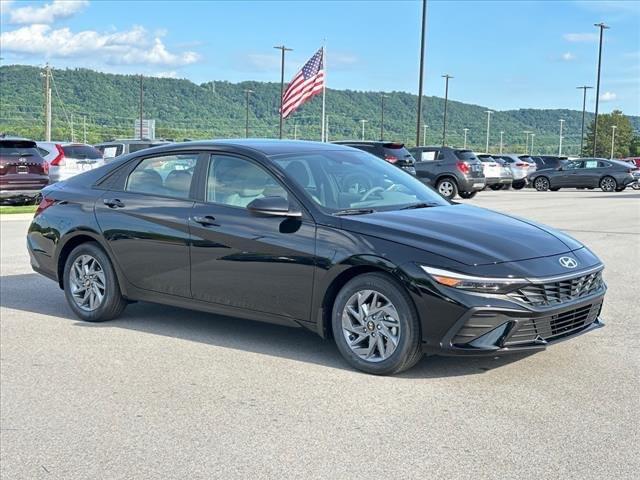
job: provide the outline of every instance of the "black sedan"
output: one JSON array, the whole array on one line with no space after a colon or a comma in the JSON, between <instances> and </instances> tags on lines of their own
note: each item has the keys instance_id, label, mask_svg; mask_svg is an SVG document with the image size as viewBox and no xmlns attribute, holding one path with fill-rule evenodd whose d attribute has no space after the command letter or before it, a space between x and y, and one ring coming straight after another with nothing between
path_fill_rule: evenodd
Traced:
<instances>
[{"instance_id":1,"label":"black sedan","mask_svg":"<svg viewBox=\"0 0 640 480\"><path fill-rule=\"evenodd\" d=\"M599 316L606 288L602 278L603 264L589 249L560 231L473 206L450 203L409 174L376 157L351 147L311 142L242 140L173 144L135 153L46 189L28 233L28 247L33 269L57 282L75 315L86 321L105 321L119 316L130 301L148 301L309 329L323 337L333 337L342 355L351 366L373 374L394 374L415 365L424 352L457 355L495 354L543 349L549 344L601 327ZM360 189L366 179L367 191Z\"/></svg>"},{"instance_id":2,"label":"black sedan","mask_svg":"<svg viewBox=\"0 0 640 480\"><path fill-rule=\"evenodd\" d=\"M537 191L556 191L562 188L601 188L604 192L622 191L628 186L637 181L640 176L640 170L622 161L593 158L586 158L582 159L567 161L556 169L539 170L529 175L529 181Z\"/></svg>"}]
</instances>

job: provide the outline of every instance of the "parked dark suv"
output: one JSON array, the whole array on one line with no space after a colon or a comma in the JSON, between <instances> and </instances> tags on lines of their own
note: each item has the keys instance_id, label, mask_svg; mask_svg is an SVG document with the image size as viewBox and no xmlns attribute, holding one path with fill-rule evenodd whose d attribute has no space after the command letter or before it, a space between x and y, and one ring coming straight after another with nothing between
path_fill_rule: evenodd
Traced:
<instances>
[{"instance_id":1,"label":"parked dark suv","mask_svg":"<svg viewBox=\"0 0 640 480\"><path fill-rule=\"evenodd\" d=\"M548 169L557 169L567 162L567 157L554 156L546 155L531 157L535 162L537 167L537 171Z\"/></svg>"},{"instance_id":2,"label":"parked dark suv","mask_svg":"<svg viewBox=\"0 0 640 480\"><path fill-rule=\"evenodd\" d=\"M32 201L39 197L41 189L47 185L49 180L48 173L48 165L37 149L34 141L22 139L0 138L0 203L17 203L27 201Z\"/></svg>"},{"instance_id":3,"label":"parked dark suv","mask_svg":"<svg viewBox=\"0 0 640 480\"><path fill-rule=\"evenodd\" d=\"M415 164L415 160L409 151L405 148L405 144L381 141L336 141L332 143L353 147L365 151L385 160L390 163L416 176Z\"/></svg>"},{"instance_id":4,"label":"parked dark suv","mask_svg":"<svg viewBox=\"0 0 640 480\"><path fill-rule=\"evenodd\" d=\"M416 175L424 183L435 187L442 196L448 199L454 198L457 194L464 199L471 198L487 185L483 171L482 163L471 150L457 149L446 147L431 146L427 147L422 146L409 149L416 160Z\"/></svg>"}]
</instances>

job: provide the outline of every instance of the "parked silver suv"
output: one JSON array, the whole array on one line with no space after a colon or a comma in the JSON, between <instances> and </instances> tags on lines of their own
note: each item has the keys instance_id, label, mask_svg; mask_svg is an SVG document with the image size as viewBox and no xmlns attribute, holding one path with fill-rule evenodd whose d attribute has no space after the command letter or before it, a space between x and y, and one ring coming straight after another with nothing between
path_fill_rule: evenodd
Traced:
<instances>
[{"instance_id":1,"label":"parked silver suv","mask_svg":"<svg viewBox=\"0 0 640 480\"><path fill-rule=\"evenodd\" d=\"M36 142L38 150L47 162L49 166L49 178L51 183L65 180L85 171L104 165L103 154L98 150L90 145L80 143L62 142Z\"/></svg>"}]
</instances>

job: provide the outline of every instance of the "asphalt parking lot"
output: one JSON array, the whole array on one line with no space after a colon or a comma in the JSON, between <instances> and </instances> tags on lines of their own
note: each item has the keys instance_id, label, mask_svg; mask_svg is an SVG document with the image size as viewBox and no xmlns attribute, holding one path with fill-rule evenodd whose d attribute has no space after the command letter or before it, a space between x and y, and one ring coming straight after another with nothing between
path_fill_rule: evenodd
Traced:
<instances>
[{"instance_id":1,"label":"asphalt parking lot","mask_svg":"<svg viewBox=\"0 0 640 480\"><path fill-rule=\"evenodd\" d=\"M564 230L585 243L604 260L609 290L602 315L607 327L529 356L478 359L426 357L415 368L397 377L374 377L348 369L334 345L300 329L292 329L141 303L129 306L121 319L103 324L87 324L74 319L57 285L31 271L25 246L27 220L4 215L1 221L1 281L0 340L1 368L0 471L3 479L296 478L507 478L636 479L640 468L640 321L638 295L640 283L640 191L605 194L599 190L542 192L529 191L481 192L471 203L533 219Z\"/></svg>"}]
</instances>

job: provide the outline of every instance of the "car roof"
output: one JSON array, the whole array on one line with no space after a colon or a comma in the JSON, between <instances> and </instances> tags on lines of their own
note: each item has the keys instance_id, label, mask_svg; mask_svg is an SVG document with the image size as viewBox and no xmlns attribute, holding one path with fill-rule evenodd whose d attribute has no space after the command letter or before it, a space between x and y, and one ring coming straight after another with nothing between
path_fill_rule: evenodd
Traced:
<instances>
[{"instance_id":1,"label":"car roof","mask_svg":"<svg viewBox=\"0 0 640 480\"><path fill-rule=\"evenodd\" d=\"M229 146L249 149L260 152L267 156L294 153L301 153L317 151L352 151L350 146L313 141L293 140L261 139L225 139L222 140L182 142L171 144L162 148L172 148L176 147L193 148L214 148L217 146Z\"/></svg>"}]
</instances>

